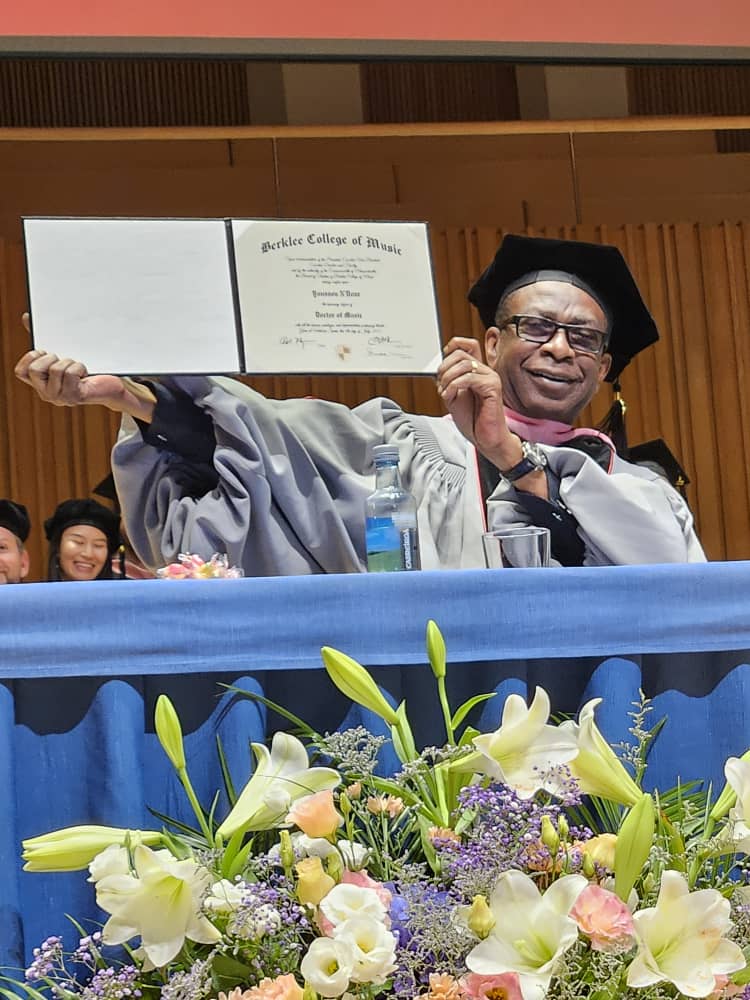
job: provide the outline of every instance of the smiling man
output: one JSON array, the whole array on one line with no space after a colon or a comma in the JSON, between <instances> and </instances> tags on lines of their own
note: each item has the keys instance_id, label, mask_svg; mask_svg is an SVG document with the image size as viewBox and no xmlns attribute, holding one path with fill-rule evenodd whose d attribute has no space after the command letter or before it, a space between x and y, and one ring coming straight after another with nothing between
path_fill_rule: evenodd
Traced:
<instances>
[{"instance_id":1,"label":"smiling man","mask_svg":"<svg viewBox=\"0 0 750 1000\"><path fill-rule=\"evenodd\" d=\"M475 341L456 337L447 345L445 360L438 373L439 392L462 433L476 445L492 525L534 524L550 528L554 560L567 565L650 562L701 561L705 558L692 528L692 517L679 495L659 476L619 459L609 438L594 429L573 429L573 424L606 379L613 382L636 354L657 340L659 334L622 255L615 247L508 235L493 260L468 294L488 329L485 336L486 366Z\"/></svg>"},{"instance_id":2,"label":"smiling man","mask_svg":"<svg viewBox=\"0 0 750 1000\"><path fill-rule=\"evenodd\" d=\"M679 494L656 472L621 461L605 434L571 426L604 380L614 378L636 353L659 337L622 256L615 247L509 236L468 296L486 324L486 364L477 341L456 336L446 346L436 383L449 417L438 418L406 413L390 399L372 399L351 410L340 404L308 399L271 400L232 379L174 376L140 385L111 376L89 376L83 364L32 350L17 363L16 375L54 405L100 404L125 414L112 465L127 532L140 559L151 568L174 561L179 552L224 553L249 576L365 571L364 501L375 483L371 448L382 443L398 444L403 481L417 499L422 568L470 568L484 565L481 537L486 525L535 524L551 528L553 562L568 565L701 561L705 558L693 531L691 514Z\"/></svg>"},{"instance_id":3,"label":"smiling man","mask_svg":"<svg viewBox=\"0 0 750 1000\"><path fill-rule=\"evenodd\" d=\"M25 545L30 529L29 517L25 506L6 499L0 499L0 585L19 583L29 574L29 557Z\"/></svg>"}]
</instances>

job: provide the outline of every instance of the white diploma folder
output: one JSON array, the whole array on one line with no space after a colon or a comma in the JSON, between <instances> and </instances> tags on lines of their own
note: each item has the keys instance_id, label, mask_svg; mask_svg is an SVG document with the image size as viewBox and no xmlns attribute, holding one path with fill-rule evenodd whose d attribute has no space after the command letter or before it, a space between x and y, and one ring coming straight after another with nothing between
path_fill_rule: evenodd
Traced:
<instances>
[{"instance_id":1,"label":"white diploma folder","mask_svg":"<svg viewBox=\"0 0 750 1000\"><path fill-rule=\"evenodd\" d=\"M440 361L440 336L427 231L425 223L243 219L24 218L23 222L33 346L84 362L90 373L131 374L434 374Z\"/></svg>"}]
</instances>

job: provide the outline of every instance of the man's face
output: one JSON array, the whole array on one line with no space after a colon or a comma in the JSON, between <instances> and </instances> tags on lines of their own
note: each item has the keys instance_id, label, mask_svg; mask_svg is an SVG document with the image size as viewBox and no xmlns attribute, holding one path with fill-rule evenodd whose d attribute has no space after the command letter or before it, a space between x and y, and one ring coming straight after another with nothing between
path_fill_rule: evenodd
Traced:
<instances>
[{"instance_id":1,"label":"man's face","mask_svg":"<svg viewBox=\"0 0 750 1000\"><path fill-rule=\"evenodd\" d=\"M496 369L502 380L504 401L507 406L529 417L573 423L580 412L591 400L609 369L612 358L607 354L594 356L577 353L569 346L565 331L559 329L547 343L537 344L517 338L513 325L492 327L487 330L485 344L488 364ZM601 308L592 297L581 289L567 282L543 281L519 289L511 294L504 303L499 323L513 315L537 316L568 324L588 327L603 331L607 331L607 320Z\"/></svg>"},{"instance_id":2,"label":"man's face","mask_svg":"<svg viewBox=\"0 0 750 1000\"><path fill-rule=\"evenodd\" d=\"M7 583L19 583L28 575L29 565L29 558L27 552L18 539L11 531L4 527L0 527L0 584Z\"/></svg>"}]
</instances>

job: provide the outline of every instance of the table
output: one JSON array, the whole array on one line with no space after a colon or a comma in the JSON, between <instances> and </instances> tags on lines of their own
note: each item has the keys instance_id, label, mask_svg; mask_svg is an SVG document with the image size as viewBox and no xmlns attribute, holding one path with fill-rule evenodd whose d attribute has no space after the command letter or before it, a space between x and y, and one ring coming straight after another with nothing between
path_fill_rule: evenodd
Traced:
<instances>
[{"instance_id":1,"label":"table","mask_svg":"<svg viewBox=\"0 0 750 1000\"><path fill-rule=\"evenodd\" d=\"M721 785L725 757L745 751L750 740L750 562L672 566L450 572L202 581L150 581L36 584L0 588L0 773L5 809L0 831L0 965L18 966L44 937L65 929L64 913L97 916L83 874L30 874L19 871L20 839L76 823L158 828L147 806L187 819L182 794L153 733L153 708L159 692L169 693L183 721L191 778L205 803L222 784L214 741L220 736L238 787L250 774L249 744L284 723L265 707L221 686L234 684L282 703L322 732L360 722L382 732L379 720L350 706L321 671L320 646L333 645L368 666L395 704L405 697L419 746L442 742L441 721L424 646L425 622L433 617L445 635L449 662L448 690L454 706L478 691L498 691L470 720L483 731L497 726L505 695L546 687L555 713L572 712L592 696L605 699L596 716L610 742L628 739L628 712L642 689L652 700L652 720L668 717L652 751L646 785L666 788L680 779L707 778Z\"/></svg>"}]
</instances>

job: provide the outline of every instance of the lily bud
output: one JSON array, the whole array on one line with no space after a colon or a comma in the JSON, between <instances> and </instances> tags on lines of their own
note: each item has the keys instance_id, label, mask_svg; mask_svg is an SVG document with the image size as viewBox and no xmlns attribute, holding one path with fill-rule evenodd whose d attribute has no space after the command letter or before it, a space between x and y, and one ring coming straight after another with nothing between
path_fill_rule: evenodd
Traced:
<instances>
[{"instance_id":1,"label":"lily bud","mask_svg":"<svg viewBox=\"0 0 750 1000\"><path fill-rule=\"evenodd\" d=\"M471 931L483 940L488 937L496 923L496 920L485 896L481 895L475 895L473 899L467 918L467 924Z\"/></svg>"},{"instance_id":2,"label":"lily bud","mask_svg":"<svg viewBox=\"0 0 750 1000\"><path fill-rule=\"evenodd\" d=\"M325 867L327 872L337 883L340 882L343 874L343 865L340 853L336 852L328 855L325 860Z\"/></svg>"},{"instance_id":3,"label":"lily bud","mask_svg":"<svg viewBox=\"0 0 750 1000\"><path fill-rule=\"evenodd\" d=\"M162 747L176 771L185 771L186 764L183 741L183 736L180 721L172 703L167 696L162 694L157 700L155 712L155 727L157 736Z\"/></svg>"},{"instance_id":4,"label":"lily bud","mask_svg":"<svg viewBox=\"0 0 750 1000\"><path fill-rule=\"evenodd\" d=\"M75 871L87 868L95 857L111 845L123 845L130 838L135 842L147 845L161 844L162 834L154 831L130 831L126 829L87 825L81 825L62 829L23 841L24 870L40 872L45 871Z\"/></svg>"},{"instance_id":5,"label":"lily bud","mask_svg":"<svg viewBox=\"0 0 750 1000\"><path fill-rule=\"evenodd\" d=\"M442 635L436 623L432 619L427 623L426 638L426 643L429 661L431 665L432 671L436 679L440 679L446 676L446 646Z\"/></svg>"},{"instance_id":6,"label":"lily bud","mask_svg":"<svg viewBox=\"0 0 750 1000\"><path fill-rule=\"evenodd\" d=\"M591 880L596 874L596 866L590 854L586 851L584 851L582 857L582 873L587 879Z\"/></svg>"},{"instance_id":7,"label":"lily bud","mask_svg":"<svg viewBox=\"0 0 750 1000\"><path fill-rule=\"evenodd\" d=\"M302 1000L319 1000L318 995L314 989L306 982L305 983L303 991L303 996Z\"/></svg>"},{"instance_id":8,"label":"lily bud","mask_svg":"<svg viewBox=\"0 0 750 1000\"><path fill-rule=\"evenodd\" d=\"M559 836L548 815L543 815L541 823L541 841L550 853L553 863L556 858L560 840Z\"/></svg>"},{"instance_id":9,"label":"lily bud","mask_svg":"<svg viewBox=\"0 0 750 1000\"><path fill-rule=\"evenodd\" d=\"M389 726L395 726L399 721L396 712L387 701L366 669L346 654L329 647L322 647L321 653L325 668L330 678L342 693L358 704L372 711L383 719Z\"/></svg>"},{"instance_id":10,"label":"lily bud","mask_svg":"<svg viewBox=\"0 0 750 1000\"><path fill-rule=\"evenodd\" d=\"M280 858L282 866L286 872L291 872L295 862L295 857L291 837L289 830L280 830Z\"/></svg>"},{"instance_id":11,"label":"lily bud","mask_svg":"<svg viewBox=\"0 0 750 1000\"><path fill-rule=\"evenodd\" d=\"M639 802L633 807L621 826L615 849L615 893L626 903L630 893L648 857L652 846L655 823L655 812L653 799L650 794L643 793Z\"/></svg>"},{"instance_id":12,"label":"lily bud","mask_svg":"<svg viewBox=\"0 0 750 1000\"><path fill-rule=\"evenodd\" d=\"M558 819L557 827L560 838L564 842L568 840L569 834L569 825L565 816L560 815Z\"/></svg>"}]
</instances>

